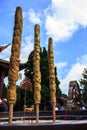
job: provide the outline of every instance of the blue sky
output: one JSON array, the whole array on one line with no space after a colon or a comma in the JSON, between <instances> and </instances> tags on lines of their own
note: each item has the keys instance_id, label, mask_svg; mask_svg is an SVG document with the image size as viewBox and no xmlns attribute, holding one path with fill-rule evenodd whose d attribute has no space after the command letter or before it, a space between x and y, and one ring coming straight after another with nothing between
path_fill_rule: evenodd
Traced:
<instances>
[{"instance_id":1,"label":"blue sky","mask_svg":"<svg viewBox=\"0 0 87 130\"><path fill-rule=\"evenodd\" d=\"M55 64L57 68L58 79L61 81L60 87L63 93L68 93L69 83L71 80L75 80L79 81L82 75L82 74L84 67L87 67L87 15L87 0L66 0L66 3L65 0L36 0L32 1L26 0L7 0L9 1L4 0L0 0L0 45L5 45L12 42L13 29L14 25L14 16L17 5L22 7L23 17L23 22L22 41L20 59L22 63L26 62L28 57L28 56L33 49L34 37L34 28L35 24L40 24L40 32L41 44L40 42L41 47L45 47L48 48L48 38L51 37L53 38L54 48L54 58ZM0 53L0 59L4 59L9 61L11 53L11 47L10 45L7 49ZM6 79L5 82L7 81Z\"/></svg>"}]
</instances>

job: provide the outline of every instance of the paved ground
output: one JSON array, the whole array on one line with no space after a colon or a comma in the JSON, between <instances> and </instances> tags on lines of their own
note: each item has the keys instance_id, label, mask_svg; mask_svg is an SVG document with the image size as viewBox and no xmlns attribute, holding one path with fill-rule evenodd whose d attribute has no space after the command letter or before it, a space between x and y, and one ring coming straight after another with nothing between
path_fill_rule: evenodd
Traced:
<instances>
[{"instance_id":1,"label":"paved ground","mask_svg":"<svg viewBox=\"0 0 87 130\"><path fill-rule=\"evenodd\" d=\"M39 122L38 124L42 123L40 124L47 123L53 124L51 123L56 124L58 123L59 124L79 124L86 123L87 125L87 120L56 120L54 123L53 120L39 120ZM36 120L20 120L22 121L18 120L17 121L13 121L12 124L30 124L31 125L36 124ZM0 124L8 124L8 122L0 122Z\"/></svg>"}]
</instances>

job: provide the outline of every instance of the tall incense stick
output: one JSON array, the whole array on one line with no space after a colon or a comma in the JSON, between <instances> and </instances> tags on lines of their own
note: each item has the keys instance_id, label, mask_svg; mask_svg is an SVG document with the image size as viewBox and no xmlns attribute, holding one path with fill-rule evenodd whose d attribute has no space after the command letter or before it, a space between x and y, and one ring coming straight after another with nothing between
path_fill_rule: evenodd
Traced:
<instances>
[{"instance_id":1,"label":"tall incense stick","mask_svg":"<svg viewBox=\"0 0 87 130\"><path fill-rule=\"evenodd\" d=\"M16 82L18 79L19 66L20 60L20 52L21 40L22 28L23 22L22 13L22 9L21 7L17 7L16 10L15 14L14 29L12 44L11 54L10 61L10 66L8 76L9 84L8 95L9 111L9 123L12 123L13 111L13 105L15 104L16 98Z\"/></svg>"}]
</instances>

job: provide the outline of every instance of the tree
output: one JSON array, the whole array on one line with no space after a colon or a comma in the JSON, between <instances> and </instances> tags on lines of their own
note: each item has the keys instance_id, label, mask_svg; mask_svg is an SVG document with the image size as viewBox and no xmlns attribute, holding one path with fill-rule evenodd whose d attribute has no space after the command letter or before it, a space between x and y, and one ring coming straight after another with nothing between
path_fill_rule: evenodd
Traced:
<instances>
[{"instance_id":1,"label":"tree","mask_svg":"<svg viewBox=\"0 0 87 130\"><path fill-rule=\"evenodd\" d=\"M23 112L23 107L25 103L28 106L30 106L34 104L34 93L33 78L33 57L34 51L32 51L29 56L28 59L28 60L25 65L25 76L29 78L32 84L32 91L29 91L22 89L18 86L16 86L16 90L17 96L16 103L14 105L14 111L17 111L22 110ZM48 62L48 53L46 49L45 48L45 47L42 48L44 49L40 48L41 52L40 50L40 63L41 79L41 100L40 109L43 109L44 105L44 103L46 100L50 100L50 96L49 81L49 77ZM58 97L62 96L62 93L59 87L60 82L57 77L57 69L55 66L55 75L56 79L55 77L56 83L56 96ZM7 88L9 88L9 86L6 87L4 83L3 90L3 97L7 97Z\"/></svg>"},{"instance_id":2,"label":"tree","mask_svg":"<svg viewBox=\"0 0 87 130\"><path fill-rule=\"evenodd\" d=\"M14 111L21 111L19 110L23 111L24 102L25 92L25 91L18 86L16 86L17 99L15 104L14 105ZM19 104L20 104L20 105L19 106Z\"/></svg>"},{"instance_id":3,"label":"tree","mask_svg":"<svg viewBox=\"0 0 87 130\"><path fill-rule=\"evenodd\" d=\"M50 100L50 96L49 81L49 76L48 61L48 53L46 49L45 48L44 46L42 50L42 48L40 48L40 64L41 78L41 102L40 109L43 109L44 102L47 100ZM33 90L31 93L30 91L31 95L29 94L28 97L29 95L29 99L31 99L32 103L34 103L34 99L33 97L34 93L33 82L33 54L34 52L32 51L29 56L28 59L27 64L26 62L25 76L29 78L31 81ZM57 77L57 69L55 66L55 70L56 84L56 89L57 91L56 96L59 97L61 96L61 91L59 87L60 82L59 81Z\"/></svg>"},{"instance_id":4,"label":"tree","mask_svg":"<svg viewBox=\"0 0 87 130\"><path fill-rule=\"evenodd\" d=\"M3 94L2 92L3 98L7 98L7 87L3 82Z\"/></svg>"},{"instance_id":5,"label":"tree","mask_svg":"<svg viewBox=\"0 0 87 130\"><path fill-rule=\"evenodd\" d=\"M80 89L82 97L82 98L85 103L87 103L87 68L84 68L84 70L82 74L82 77L84 78L80 79L81 91Z\"/></svg>"}]
</instances>

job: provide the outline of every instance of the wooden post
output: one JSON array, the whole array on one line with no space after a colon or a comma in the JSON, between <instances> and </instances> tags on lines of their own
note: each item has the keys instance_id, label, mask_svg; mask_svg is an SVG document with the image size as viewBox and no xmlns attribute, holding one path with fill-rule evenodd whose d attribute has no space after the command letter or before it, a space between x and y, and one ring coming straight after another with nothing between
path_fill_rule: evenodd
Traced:
<instances>
[{"instance_id":1,"label":"wooden post","mask_svg":"<svg viewBox=\"0 0 87 130\"><path fill-rule=\"evenodd\" d=\"M9 103L9 124L13 123L12 122L13 112L13 107L14 103Z\"/></svg>"},{"instance_id":2,"label":"wooden post","mask_svg":"<svg viewBox=\"0 0 87 130\"><path fill-rule=\"evenodd\" d=\"M36 123L39 123L39 104L36 104Z\"/></svg>"},{"instance_id":3,"label":"wooden post","mask_svg":"<svg viewBox=\"0 0 87 130\"><path fill-rule=\"evenodd\" d=\"M53 122L57 121L56 120L56 116L55 107L55 103L53 103L53 108L52 113L53 111L52 115L53 113Z\"/></svg>"}]
</instances>

